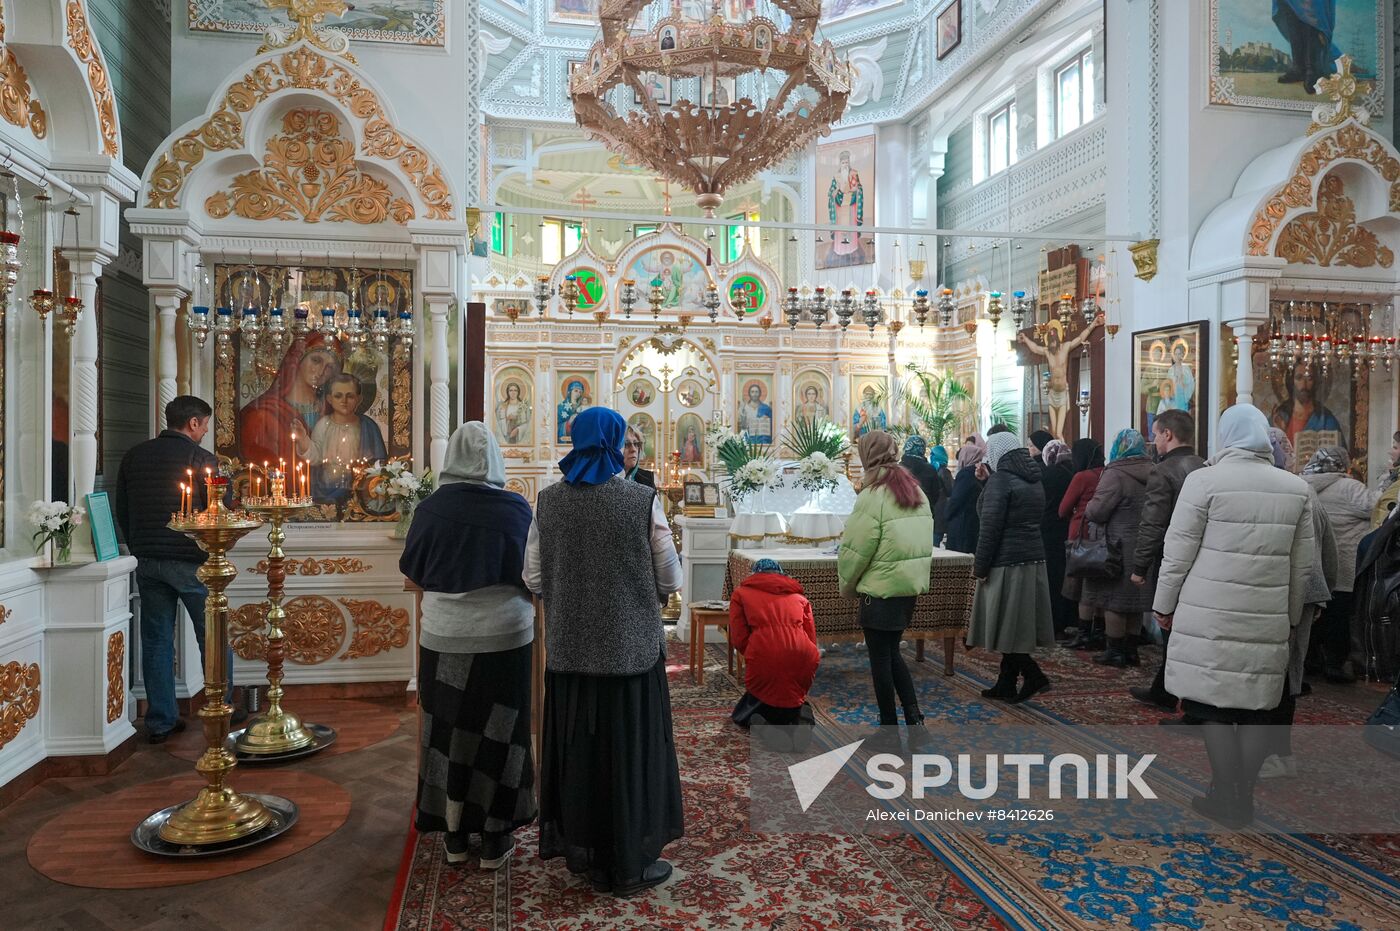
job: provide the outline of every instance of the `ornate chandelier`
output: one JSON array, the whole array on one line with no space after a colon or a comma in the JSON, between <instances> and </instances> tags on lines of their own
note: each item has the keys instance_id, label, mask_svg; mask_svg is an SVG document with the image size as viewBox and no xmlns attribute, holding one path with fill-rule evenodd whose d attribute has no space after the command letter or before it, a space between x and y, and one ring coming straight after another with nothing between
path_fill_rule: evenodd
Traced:
<instances>
[{"instance_id":1,"label":"ornate chandelier","mask_svg":"<svg viewBox=\"0 0 1400 931\"><path fill-rule=\"evenodd\" d=\"M786 31L764 16L729 22L715 0L708 20L693 10L703 4L672 3L668 14L661 8L667 0L604 0L600 5L601 36L569 81L577 123L591 137L633 162L643 164L695 193L697 206L713 217L727 189L754 176L828 131L843 113L851 87L851 66L838 60L831 43L814 37L822 0L770 0L791 19ZM647 29L644 9L656 7L655 25ZM741 95L736 84L745 75L748 79Z\"/></svg>"}]
</instances>

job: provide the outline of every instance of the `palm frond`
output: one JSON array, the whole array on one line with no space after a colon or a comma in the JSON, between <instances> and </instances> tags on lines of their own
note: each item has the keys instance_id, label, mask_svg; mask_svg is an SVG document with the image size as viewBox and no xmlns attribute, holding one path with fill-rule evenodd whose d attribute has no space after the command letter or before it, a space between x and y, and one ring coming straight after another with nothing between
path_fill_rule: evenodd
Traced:
<instances>
[{"instance_id":1,"label":"palm frond","mask_svg":"<svg viewBox=\"0 0 1400 931\"><path fill-rule=\"evenodd\" d=\"M751 460L769 457L769 446L765 444L749 443L737 438L732 438L720 444L716 450L716 454L725 467L728 474L732 475L745 464Z\"/></svg>"},{"instance_id":2,"label":"palm frond","mask_svg":"<svg viewBox=\"0 0 1400 931\"><path fill-rule=\"evenodd\" d=\"M820 452L832 459L839 457L846 448L847 442L843 429L832 421L824 419L798 418L789 423L785 429L782 442L784 447L797 459L805 458L814 452Z\"/></svg>"}]
</instances>

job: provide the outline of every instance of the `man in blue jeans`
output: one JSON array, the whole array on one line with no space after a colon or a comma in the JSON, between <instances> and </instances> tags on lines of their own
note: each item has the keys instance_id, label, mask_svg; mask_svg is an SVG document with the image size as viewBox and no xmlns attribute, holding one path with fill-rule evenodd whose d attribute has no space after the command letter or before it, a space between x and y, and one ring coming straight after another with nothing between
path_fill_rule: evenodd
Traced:
<instances>
[{"instance_id":1,"label":"man in blue jeans","mask_svg":"<svg viewBox=\"0 0 1400 931\"><path fill-rule=\"evenodd\" d=\"M207 589L195 574L207 555L190 539L166 527L172 514L180 510L180 485L191 473L196 476L193 500L197 509L207 505L202 479L206 469L217 469L217 458L199 445L209 429L212 410L204 400L191 396L178 396L166 405L166 428L155 438L136 445L126 453L120 466L113 498L113 511L131 554L137 558L137 582L141 607L140 635L143 678L148 704L145 720L149 743L158 744L186 728L179 714L175 695L173 645L179 603L183 603L191 618L200 653L204 657L204 605ZM227 659L231 695L232 651Z\"/></svg>"}]
</instances>

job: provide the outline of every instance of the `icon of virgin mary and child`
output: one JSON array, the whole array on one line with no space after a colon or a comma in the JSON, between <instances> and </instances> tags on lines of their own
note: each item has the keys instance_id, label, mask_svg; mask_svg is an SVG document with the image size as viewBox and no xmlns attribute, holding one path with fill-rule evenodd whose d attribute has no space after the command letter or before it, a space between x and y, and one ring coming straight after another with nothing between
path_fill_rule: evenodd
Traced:
<instances>
[{"instance_id":1,"label":"icon of virgin mary and child","mask_svg":"<svg viewBox=\"0 0 1400 931\"><path fill-rule=\"evenodd\" d=\"M282 359L273 383L239 411L239 451L244 462L254 463L302 460L311 462L311 490L313 499L322 503L343 503L349 496L355 480L355 469L389 457L379 424L362 412L372 403L378 362L371 353L357 351L345 356L338 342L319 333L294 341Z\"/></svg>"}]
</instances>

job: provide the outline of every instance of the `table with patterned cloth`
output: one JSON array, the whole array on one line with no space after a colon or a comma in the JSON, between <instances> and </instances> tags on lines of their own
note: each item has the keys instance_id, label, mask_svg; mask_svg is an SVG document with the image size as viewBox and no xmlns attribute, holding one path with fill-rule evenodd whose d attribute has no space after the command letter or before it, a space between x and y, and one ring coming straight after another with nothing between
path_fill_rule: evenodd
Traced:
<instances>
[{"instance_id":1,"label":"table with patterned cloth","mask_svg":"<svg viewBox=\"0 0 1400 931\"><path fill-rule=\"evenodd\" d=\"M863 639L858 619L858 599L840 597L837 573L837 555L820 549L787 548L732 550L727 563L724 591L725 598L752 573L753 564L764 557L776 560L786 573L799 581L812 605L819 642ZM953 675L953 659L956 642L966 637L976 585L972 576L973 556L936 548L933 554L929 592L919 597L906 636L917 641L916 658L922 662L925 639L942 639L944 647L944 674Z\"/></svg>"}]
</instances>

